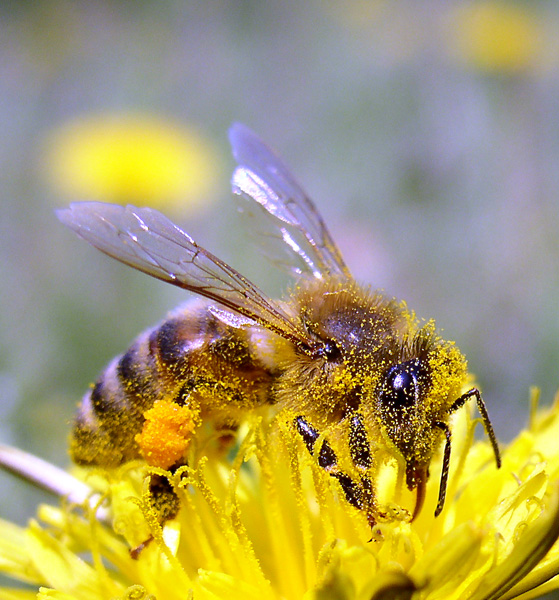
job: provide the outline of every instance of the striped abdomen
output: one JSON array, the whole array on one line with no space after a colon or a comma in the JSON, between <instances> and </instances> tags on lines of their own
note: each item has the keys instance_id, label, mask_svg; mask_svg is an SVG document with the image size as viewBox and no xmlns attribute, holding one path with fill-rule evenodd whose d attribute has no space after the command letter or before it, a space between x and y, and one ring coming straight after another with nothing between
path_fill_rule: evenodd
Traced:
<instances>
[{"instance_id":1,"label":"striped abdomen","mask_svg":"<svg viewBox=\"0 0 559 600\"><path fill-rule=\"evenodd\" d=\"M182 404L189 402L198 402L203 418L231 424L245 412L269 400L271 375L251 352L249 340L250 331L230 327L221 322L209 311L207 303L196 301L177 311L159 326L140 335L126 353L113 360L89 392L84 396L76 417L71 442L71 456L76 463L111 467L141 456L134 438L142 430L145 412L158 400L168 400Z\"/></svg>"}]
</instances>

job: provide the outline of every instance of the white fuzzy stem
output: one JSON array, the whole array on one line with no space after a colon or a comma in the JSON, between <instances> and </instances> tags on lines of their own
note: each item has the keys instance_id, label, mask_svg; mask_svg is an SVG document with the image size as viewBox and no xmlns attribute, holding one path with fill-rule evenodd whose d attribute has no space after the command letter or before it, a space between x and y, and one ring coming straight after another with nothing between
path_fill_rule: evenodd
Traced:
<instances>
[{"instance_id":1,"label":"white fuzzy stem","mask_svg":"<svg viewBox=\"0 0 559 600\"><path fill-rule=\"evenodd\" d=\"M80 505L87 503L92 510L96 507L100 497L93 489L64 470L40 458L8 445L0 444L0 467L36 486L60 497L66 498L70 503ZM107 509L97 506L96 515L98 520L110 523L110 518Z\"/></svg>"}]
</instances>

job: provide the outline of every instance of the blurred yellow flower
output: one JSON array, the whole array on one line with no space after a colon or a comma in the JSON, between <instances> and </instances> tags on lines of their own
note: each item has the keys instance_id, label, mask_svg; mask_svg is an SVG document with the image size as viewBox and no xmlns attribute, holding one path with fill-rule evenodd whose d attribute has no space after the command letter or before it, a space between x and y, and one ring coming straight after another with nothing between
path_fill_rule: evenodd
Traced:
<instances>
[{"instance_id":1,"label":"blurred yellow flower","mask_svg":"<svg viewBox=\"0 0 559 600\"><path fill-rule=\"evenodd\" d=\"M459 3L451 14L450 42L462 59L479 69L489 71L517 72L532 66L539 56L541 48L542 27L530 9L513 2L493 1L481 1L469 3Z\"/></svg>"},{"instance_id":2,"label":"blurred yellow flower","mask_svg":"<svg viewBox=\"0 0 559 600\"><path fill-rule=\"evenodd\" d=\"M534 598L559 587L559 457L557 448L559 401L552 409L533 414L530 424L503 453L503 467L496 471L489 441L472 442L475 424L466 408L456 415L453 425L454 453L446 508L437 519L433 514L438 492L438 477L429 479L424 510L414 522L386 522L371 530L362 514L347 504L335 481L316 465L300 441L282 426L255 418L245 425L239 450L231 460L202 459L199 464L169 476L183 505L178 517L161 527L145 492L145 466L138 465L88 476L88 483L101 494L82 504L84 513L76 508L77 492L60 508L44 505L26 529L0 520L0 568L7 576L29 583L33 591L0 589L0 597L20 600L36 597L65 599L208 599L227 598L243 600L318 599L488 599ZM104 496L110 499L110 510L98 508ZM143 547L135 559L128 548ZM440 472L441 465L434 461L432 472Z\"/></svg>"},{"instance_id":3,"label":"blurred yellow flower","mask_svg":"<svg viewBox=\"0 0 559 600\"><path fill-rule=\"evenodd\" d=\"M217 157L208 140L192 130L152 115L123 114L84 117L68 123L54 132L48 140L45 164L47 174L56 189L76 199L88 199L120 203L131 203L156 207L164 206L188 211L202 206L210 200L213 183L216 179L215 168Z\"/></svg>"}]
</instances>

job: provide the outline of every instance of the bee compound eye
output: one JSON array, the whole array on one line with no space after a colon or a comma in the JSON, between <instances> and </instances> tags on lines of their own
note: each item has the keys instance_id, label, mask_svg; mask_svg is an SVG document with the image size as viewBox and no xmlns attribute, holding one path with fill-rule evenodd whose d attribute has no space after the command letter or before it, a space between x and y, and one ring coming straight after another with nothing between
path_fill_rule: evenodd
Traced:
<instances>
[{"instance_id":1,"label":"bee compound eye","mask_svg":"<svg viewBox=\"0 0 559 600\"><path fill-rule=\"evenodd\" d=\"M401 364L393 367L389 370L381 393L381 400L383 404L388 404L397 408L409 406L413 405L416 401L418 384L415 372L412 370L411 365Z\"/></svg>"}]
</instances>

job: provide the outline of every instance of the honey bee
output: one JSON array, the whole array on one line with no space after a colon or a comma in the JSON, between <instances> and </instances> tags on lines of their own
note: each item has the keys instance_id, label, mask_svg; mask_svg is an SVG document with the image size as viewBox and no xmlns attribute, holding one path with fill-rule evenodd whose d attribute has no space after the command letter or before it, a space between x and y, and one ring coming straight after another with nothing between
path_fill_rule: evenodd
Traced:
<instances>
[{"instance_id":1,"label":"honey bee","mask_svg":"<svg viewBox=\"0 0 559 600\"><path fill-rule=\"evenodd\" d=\"M161 324L141 334L124 354L115 358L83 399L72 430L71 455L76 463L110 468L143 457L150 465L174 471L187 462L187 445L208 423L218 431L232 431L251 411L270 406L300 439L319 466L338 482L342 498L365 515L370 525L392 518L379 503L376 483L380 467L391 461L400 466L407 488L416 495L413 510L403 512L405 520L413 520L422 508L431 459L444 443L438 498L434 513L437 517L444 507L451 452L450 416L471 399L475 399L499 469L501 462L499 448L483 399L475 387L463 393L468 378L466 360L453 343L442 340L432 321L421 321L401 302L354 281L318 210L282 162L249 128L236 123L230 130L231 149L238 164L232 178L233 191L248 213L260 215L264 241L273 243L285 253L280 259L296 278L291 292L283 301L273 301L233 268L197 244L190 236L155 209L90 202L75 203L57 213L62 222L102 252L142 272L201 296L170 314ZM158 426L166 410L187 409L194 418L178 435L183 444L159 452L146 442L146 430ZM160 477L151 479L154 499L172 496L170 485ZM162 502L162 520L173 517L179 508L177 503Z\"/></svg>"}]
</instances>

